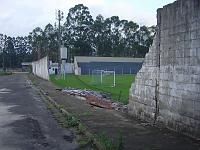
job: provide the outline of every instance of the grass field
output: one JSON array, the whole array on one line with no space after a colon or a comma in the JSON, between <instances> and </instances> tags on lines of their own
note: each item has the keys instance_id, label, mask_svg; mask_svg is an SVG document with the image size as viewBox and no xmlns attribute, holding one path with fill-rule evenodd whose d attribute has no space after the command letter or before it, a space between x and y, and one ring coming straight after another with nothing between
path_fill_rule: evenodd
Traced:
<instances>
[{"instance_id":1,"label":"grass field","mask_svg":"<svg viewBox=\"0 0 200 150\"><path fill-rule=\"evenodd\" d=\"M61 79L58 79L55 75L51 75L50 78L51 82L52 82L56 85L63 88L66 87L70 87L82 89L89 89L97 91L101 91L105 92L110 93L113 100L123 102L121 103L128 104L129 90L131 86L131 85L135 78L134 75L116 75L116 85L115 87L111 87L99 85L93 85L91 81L91 76L87 75L76 76L71 74L70 75L66 75L66 79L65 80Z\"/></svg>"}]
</instances>

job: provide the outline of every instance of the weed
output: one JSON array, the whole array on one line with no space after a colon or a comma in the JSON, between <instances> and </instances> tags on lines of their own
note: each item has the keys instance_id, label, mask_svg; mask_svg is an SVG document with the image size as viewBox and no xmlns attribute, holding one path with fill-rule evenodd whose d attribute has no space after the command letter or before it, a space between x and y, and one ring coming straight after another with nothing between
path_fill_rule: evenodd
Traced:
<instances>
[{"instance_id":1,"label":"weed","mask_svg":"<svg viewBox=\"0 0 200 150\"><path fill-rule=\"evenodd\" d=\"M69 115L65 116L65 122L68 126L69 127L77 127L79 124L79 120L73 116L72 115Z\"/></svg>"},{"instance_id":2,"label":"weed","mask_svg":"<svg viewBox=\"0 0 200 150\"><path fill-rule=\"evenodd\" d=\"M53 105L49 103L48 102L48 105L46 101L47 107L47 109L51 110L55 107Z\"/></svg>"},{"instance_id":3,"label":"weed","mask_svg":"<svg viewBox=\"0 0 200 150\"><path fill-rule=\"evenodd\" d=\"M93 140L89 137L85 136L81 135L83 136L79 136L77 141L79 144L80 148L86 147L88 145L93 145Z\"/></svg>"},{"instance_id":4,"label":"weed","mask_svg":"<svg viewBox=\"0 0 200 150\"><path fill-rule=\"evenodd\" d=\"M82 135L85 134L86 131L86 127L81 124L80 123L77 129L78 134Z\"/></svg>"},{"instance_id":5,"label":"weed","mask_svg":"<svg viewBox=\"0 0 200 150\"><path fill-rule=\"evenodd\" d=\"M63 108L64 110L65 106L64 105L60 105L59 104L58 109L62 109Z\"/></svg>"},{"instance_id":6,"label":"weed","mask_svg":"<svg viewBox=\"0 0 200 150\"><path fill-rule=\"evenodd\" d=\"M1 72L0 70L0 76L8 75L12 75L12 72Z\"/></svg>"},{"instance_id":7,"label":"weed","mask_svg":"<svg viewBox=\"0 0 200 150\"><path fill-rule=\"evenodd\" d=\"M102 134L99 134L95 136L96 138L104 148L104 149L109 150L122 150L123 148L122 136L120 135L117 141L116 143L113 139L112 139L108 137L105 133L100 133Z\"/></svg>"},{"instance_id":8,"label":"weed","mask_svg":"<svg viewBox=\"0 0 200 150\"><path fill-rule=\"evenodd\" d=\"M123 138L121 132L118 138L117 147L118 150L123 150L124 148Z\"/></svg>"}]
</instances>

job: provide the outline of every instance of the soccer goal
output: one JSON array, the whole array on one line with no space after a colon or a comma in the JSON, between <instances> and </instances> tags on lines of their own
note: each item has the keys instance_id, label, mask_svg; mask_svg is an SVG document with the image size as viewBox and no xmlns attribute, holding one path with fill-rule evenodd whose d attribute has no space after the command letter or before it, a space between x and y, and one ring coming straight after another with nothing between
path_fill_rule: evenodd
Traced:
<instances>
[{"instance_id":1,"label":"soccer goal","mask_svg":"<svg viewBox=\"0 0 200 150\"><path fill-rule=\"evenodd\" d=\"M116 83L115 71L111 71L99 70L92 70L92 84L95 85L99 85L106 86L115 87Z\"/></svg>"}]
</instances>

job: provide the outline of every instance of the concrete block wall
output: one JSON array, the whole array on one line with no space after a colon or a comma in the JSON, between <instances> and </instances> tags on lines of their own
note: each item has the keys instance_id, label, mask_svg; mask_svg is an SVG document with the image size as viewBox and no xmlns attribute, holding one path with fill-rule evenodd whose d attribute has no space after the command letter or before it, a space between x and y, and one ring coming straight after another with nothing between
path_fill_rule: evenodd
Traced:
<instances>
[{"instance_id":1,"label":"concrete block wall","mask_svg":"<svg viewBox=\"0 0 200 150\"><path fill-rule=\"evenodd\" d=\"M32 63L32 72L33 74L42 78L46 80L49 80L49 73L48 69L49 69L48 65L49 67L48 62L48 57L45 57L37 61L33 62Z\"/></svg>"},{"instance_id":2,"label":"concrete block wall","mask_svg":"<svg viewBox=\"0 0 200 150\"><path fill-rule=\"evenodd\" d=\"M167 127L191 136L200 138L200 0L178 0L173 3L165 6L157 11L157 32L153 44L145 58L145 62L136 77L135 83L133 83L131 88L128 108L131 115L135 116L154 123L158 122L163 124Z\"/></svg>"}]
</instances>

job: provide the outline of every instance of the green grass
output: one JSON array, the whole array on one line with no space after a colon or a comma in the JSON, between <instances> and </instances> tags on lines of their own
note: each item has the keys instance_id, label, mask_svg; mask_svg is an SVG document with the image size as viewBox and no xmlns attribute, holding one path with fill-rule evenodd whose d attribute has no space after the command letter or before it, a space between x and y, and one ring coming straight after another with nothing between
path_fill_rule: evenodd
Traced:
<instances>
[{"instance_id":1,"label":"green grass","mask_svg":"<svg viewBox=\"0 0 200 150\"><path fill-rule=\"evenodd\" d=\"M104 148L104 149L109 150L122 150L123 148L123 144L122 137L120 134L117 141L115 141L107 136L103 131L102 133L98 134L95 136L96 138Z\"/></svg>"},{"instance_id":2,"label":"green grass","mask_svg":"<svg viewBox=\"0 0 200 150\"><path fill-rule=\"evenodd\" d=\"M116 85L115 87L111 87L100 85L93 85L91 81L92 81L91 76L87 75L84 75L78 76L70 74L71 75L66 75L66 79L65 80L57 78L55 75L50 76L50 80L56 85L63 88L66 87L70 87L82 89L89 89L97 91L101 91L105 92L110 93L113 100L123 102L121 103L127 104L128 102L129 92L132 82L134 82L135 76L133 75L116 75Z\"/></svg>"},{"instance_id":3,"label":"green grass","mask_svg":"<svg viewBox=\"0 0 200 150\"><path fill-rule=\"evenodd\" d=\"M1 72L0 70L0 76L7 75L11 75L13 73L9 72Z\"/></svg>"}]
</instances>

